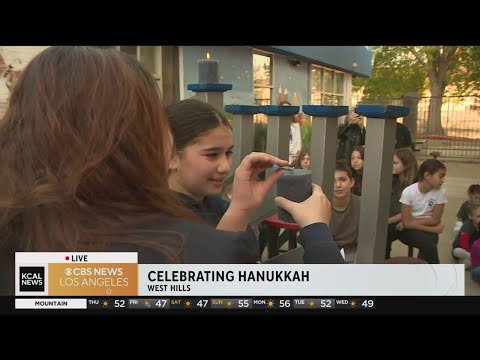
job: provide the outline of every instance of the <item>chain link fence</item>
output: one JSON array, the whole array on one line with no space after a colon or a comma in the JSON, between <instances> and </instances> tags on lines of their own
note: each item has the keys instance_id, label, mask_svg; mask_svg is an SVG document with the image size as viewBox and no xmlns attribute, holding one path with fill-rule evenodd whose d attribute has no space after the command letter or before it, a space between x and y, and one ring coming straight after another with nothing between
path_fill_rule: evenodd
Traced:
<instances>
[{"instance_id":1,"label":"chain link fence","mask_svg":"<svg viewBox=\"0 0 480 360\"><path fill-rule=\"evenodd\" d=\"M443 135L433 134L429 131L428 123L429 111L435 111L434 106L436 106L431 97L420 97L418 105L417 139L426 141L422 147L422 152L426 155L435 151L440 152L442 157L447 158L455 158L469 160L480 161L480 98L475 96L450 96L442 98L440 113L441 115L441 123L443 130Z\"/></svg>"},{"instance_id":2,"label":"chain link fence","mask_svg":"<svg viewBox=\"0 0 480 360\"><path fill-rule=\"evenodd\" d=\"M413 119L416 125L414 129L402 119L398 120L409 126L413 136L417 143L420 157L430 157L432 152L439 152L442 158L456 159L470 161L480 162L480 97L476 96L444 96L441 102L432 101L432 97L418 97L418 103L416 103L416 109L411 109L411 113L415 114L416 119ZM429 123L429 112L438 112L440 115L443 134L439 135L438 132L432 132ZM363 104L404 105L404 98L398 98L396 99L365 100L358 102ZM441 105L440 109L434 108Z\"/></svg>"}]
</instances>

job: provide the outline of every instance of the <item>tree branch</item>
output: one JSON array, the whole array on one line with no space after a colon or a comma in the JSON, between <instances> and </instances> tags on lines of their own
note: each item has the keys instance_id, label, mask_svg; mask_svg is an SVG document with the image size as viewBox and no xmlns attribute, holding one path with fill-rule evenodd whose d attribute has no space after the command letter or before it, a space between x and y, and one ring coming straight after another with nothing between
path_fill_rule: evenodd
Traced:
<instances>
[{"instance_id":1,"label":"tree branch","mask_svg":"<svg viewBox=\"0 0 480 360\"><path fill-rule=\"evenodd\" d=\"M408 50L413 54L422 67L428 70L428 67L426 62L424 62L421 56L416 50L414 46L407 46Z\"/></svg>"}]
</instances>

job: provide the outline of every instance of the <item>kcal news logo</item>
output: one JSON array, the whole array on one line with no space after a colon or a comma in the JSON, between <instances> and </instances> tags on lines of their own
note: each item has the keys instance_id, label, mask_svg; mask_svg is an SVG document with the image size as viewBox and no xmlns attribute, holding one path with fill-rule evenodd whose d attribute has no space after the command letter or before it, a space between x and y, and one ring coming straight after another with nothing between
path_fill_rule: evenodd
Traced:
<instances>
[{"instance_id":1,"label":"kcal news logo","mask_svg":"<svg viewBox=\"0 0 480 360\"><path fill-rule=\"evenodd\" d=\"M45 267L19 267L20 273L19 279L20 281L20 292L45 292Z\"/></svg>"}]
</instances>

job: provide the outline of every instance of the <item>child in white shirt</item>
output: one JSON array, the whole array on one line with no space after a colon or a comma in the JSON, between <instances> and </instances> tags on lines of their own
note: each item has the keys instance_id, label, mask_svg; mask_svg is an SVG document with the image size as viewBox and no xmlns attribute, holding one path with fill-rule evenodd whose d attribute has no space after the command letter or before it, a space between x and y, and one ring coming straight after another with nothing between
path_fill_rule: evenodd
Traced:
<instances>
[{"instance_id":1,"label":"child in white shirt","mask_svg":"<svg viewBox=\"0 0 480 360\"><path fill-rule=\"evenodd\" d=\"M442 186L446 173L446 168L444 164L438 160L434 159L428 159L421 164L419 171L419 181L405 188L402 193L400 200L402 204L402 220L398 226L399 230L403 230L400 236L400 240L407 245L411 245L419 249L419 253L418 257L432 264L439 263L438 250L437 246L439 238L438 234L443 232L444 227L441 223L441 219L444 209L444 205L447 201L446 191Z\"/></svg>"}]
</instances>

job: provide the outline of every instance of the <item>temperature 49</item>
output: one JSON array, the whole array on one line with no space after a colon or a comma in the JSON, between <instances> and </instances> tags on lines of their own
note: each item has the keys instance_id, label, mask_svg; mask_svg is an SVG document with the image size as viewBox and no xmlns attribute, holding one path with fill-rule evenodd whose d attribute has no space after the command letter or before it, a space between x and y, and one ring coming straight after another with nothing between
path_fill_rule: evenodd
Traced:
<instances>
[{"instance_id":1,"label":"temperature 49","mask_svg":"<svg viewBox=\"0 0 480 360\"><path fill-rule=\"evenodd\" d=\"M362 308L371 309L375 308L375 303L373 299L365 299L361 301L360 304Z\"/></svg>"}]
</instances>

